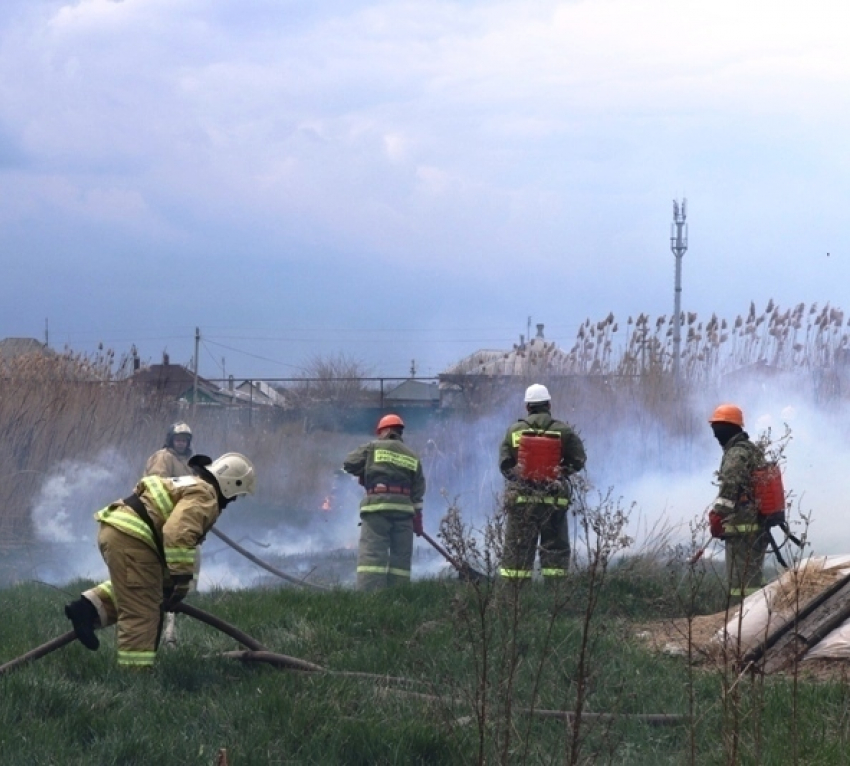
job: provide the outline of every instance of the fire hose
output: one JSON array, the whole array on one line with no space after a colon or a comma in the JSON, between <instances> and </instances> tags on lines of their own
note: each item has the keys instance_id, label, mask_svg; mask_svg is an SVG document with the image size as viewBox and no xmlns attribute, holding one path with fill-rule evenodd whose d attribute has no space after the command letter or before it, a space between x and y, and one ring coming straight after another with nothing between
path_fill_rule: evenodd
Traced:
<instances>
[{"instance_id":1,"label":"fire hose","mask_svg":"<svg viewBox=\"0 0 850 766\"><path fill-rule=\"evenodd\" d=\"M210 532L245 557L257 565L282 579L297 585L304 587L322 590L328 590L327 587L312 583L307 582L303 579L299 579L287 574L265 562L241 546L229 537L219 530L213 527Z\"/></svg>"},{"instance_id":2,"label":"fire hose","mask_svg":"<svg viewBox=\"0 0 850 766\"><path fill-rule=\"evenodd\" d=\"M426 532L423 530L420 535L446 559L457 571L461 579L470 582L487 582L492 579L487 575L473 568L467 562L458 560L453 556Z\"/></svg>"},{"instance_id":3,"label":"fire hose","mask_svg":"<svg viewBox=\"0 0 850 766\"><path fill-rule=\"evenodd\" d=\"M173 611L186 614L225 633L244 646L248 647L248 651L226 652L224 656L245 661L259 661L290 670L324 673L375 681L385 685L389 683L402 688L388 688L384 691L403 694L430 702L457 704L464 704L465 700L446 699L436 695L423 694L404 687L417 686L420 682L413 679L392 677L381 674L329 670L321 666L293 657L268 651L257 641L234 626L207 612L181 601L173 607ZM652 726L665 726L687 722L687 716L671 714L635 714L581 713L586 720L609 722L619 719L637 720ZM74 642L77 634L73 631L69 631L13 660L0 666L0 676L29 662L33 661ZM573 711L520 708L519 712L529 715L573 721L577 714ZM448 553L428 536L422 535L452 562ZM223 763L221 755L226 752L222 749L219 753L219 763ZM469 567L469 571L485 577L480 573Z\"/></svg>"}]
</instances>

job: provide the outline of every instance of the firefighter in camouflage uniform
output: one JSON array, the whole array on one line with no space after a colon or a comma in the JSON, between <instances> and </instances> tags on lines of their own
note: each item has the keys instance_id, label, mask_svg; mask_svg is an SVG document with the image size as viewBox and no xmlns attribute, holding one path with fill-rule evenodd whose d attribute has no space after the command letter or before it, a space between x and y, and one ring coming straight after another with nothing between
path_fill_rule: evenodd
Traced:
<instances>
[{"instance_id":1,"label":"firefighter in camouflage uniform","mask_svg":"<svg viewBox=\"0 0 850 766\"><path fill-rule=\"evenodd\" d=\"M110 580L84 592L80 598L65 607L66 616L71 620L78 638L88 649L96 650L100 645L94 630L117 623L118 664L122 667L145 668L153 664L161 630L161 614L185 597L192 581L196 550L227 505L241 495L253 493L255 484L254 469L249 460L238 453L228 453L213 461L202 455L194 456L188 464L197 475L171 478L145 476L136 486L133 494L97 512L94 517L99 523L98 546L109 570Z\"/></svg>"},{"instance_id":2,"label":"firefighter in camouflage uniform","mask_svg":"<svg viewBox=\"0 0 850 766\"><path fill-rule=\"evenodd\" d=\"M709 420L714 435L723 450L721 464L717 474L718 494L709 513L710 525L713 535L724 540L727 584L730 603L736 603L763 586L763 566L769 537L759 518L752 481L753 471L765 465L765 457L761 448L751 441L747 432L743 430L744 422L742 410L734 404L722 404L717 407Z\"/></svg>"},{"instance_id":3,"label":"firefighter in camouflage uniform","mask_svg":"<svg viewBox=\"0 0 850 766\"><path fill-rule=\"evenodd\" d=\"M345 471L357 477L366 492L360 503L361 529L357 568L357 589L367 591L376 590L409 582L411 577L411 564L414 533L422 535L422 512L425 489L425 480L420 459L402 440L404 424L399 416L390 414L381 418L376 429L378 438L352 451L345 459L343 466Z\"/></svg>"},{"instance_id":4,"label":"firefighter in camouflage uniform","mask_svg":"<svg viewBox=\"0 0 850 766\"><path fill-rule=\"evenodd\" d=\"M527 388L525 395L526 416L509 427L500 446L499 469L507 481L505 496L506 524L500 575L507 580L518 581L530 580L539 543L541 571L546 583L554 583L566 576L570 557L570 548L567 524L567 512L571 495L568 477L584 467L587 457L581 439L572 427L551 417L551 396L545 385L533 384ZM526 444L543 446L539 459L523 449Z\"/></svg>"}]
</instances>

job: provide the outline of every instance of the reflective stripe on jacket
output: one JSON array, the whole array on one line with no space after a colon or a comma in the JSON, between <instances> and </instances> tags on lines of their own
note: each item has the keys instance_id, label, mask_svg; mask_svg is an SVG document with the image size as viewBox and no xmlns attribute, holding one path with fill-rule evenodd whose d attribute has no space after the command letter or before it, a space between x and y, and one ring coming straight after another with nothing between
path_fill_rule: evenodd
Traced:
<instances>
[{"instance_id":1,"label":"reflective stripe on jacket","mask_svg":"<svg viewBox=\"0 0 850 766\"><path fill-rule=\"evenodd\" d=\"M168 478L149 476L144 478L136 485L135 492L148 512L157 534L161 536L168 570L171 575L193 575L196 549L220 515L216 488L195 476ZM156 551L157 545L151 529L144 520L122 501L118 501L95 513L95 518L98 522L110 525L125 533L143 541Z\"/></svg>"},{"instance_id":2,"label":"reflective stripe on jacket","mask_svg":"<svg viewBox=\"0 0 850 766\"><path fill-rule=\"evenodd\" d=\"M398 434L390 433L384 438L377 439L361 446L349 453L342 465L345 471L358 477L366 492L360 503L360 513L395 511L414 513L422 510L425 491L425 480L420 459L414 451L405 445Z\"/></svg>"},{"instance_id":3,"label":"reflective stripe on jacket","mask_svg":"<svg viewBox=\"0 0 850 766\"><path fill-rule=\"evenodd\" d=\"M752 475L754 470L765 462L762 449L750 440L746 431L733 436L723 447L723 454L720 467L717 473L718 495L713 504L713 510L722 517L725 535L750 535L760 530L757 508L752 500Z\"/></svg>"}]
</instances>

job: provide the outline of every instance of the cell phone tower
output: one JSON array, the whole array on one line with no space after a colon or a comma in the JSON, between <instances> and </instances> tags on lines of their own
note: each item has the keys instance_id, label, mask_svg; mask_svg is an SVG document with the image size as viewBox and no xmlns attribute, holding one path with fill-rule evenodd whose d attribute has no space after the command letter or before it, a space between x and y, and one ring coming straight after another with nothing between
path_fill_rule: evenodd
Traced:
<instances>
[{"instance_id":1,"label":"cell phone tower","mask_svg":"<svg viewBox=\"0 0 850 766\"><path fill-rule=\"evenodd\" d=\"M680 205L675 199L673 203L673 220L670 239L671 249L675 258L675 289L673 335L673 371L675 383L678 388L680 380L681 324L682 260L688 246L686 217L687 213L687 201L684 197Z\"/></svg>"}]
</instances>

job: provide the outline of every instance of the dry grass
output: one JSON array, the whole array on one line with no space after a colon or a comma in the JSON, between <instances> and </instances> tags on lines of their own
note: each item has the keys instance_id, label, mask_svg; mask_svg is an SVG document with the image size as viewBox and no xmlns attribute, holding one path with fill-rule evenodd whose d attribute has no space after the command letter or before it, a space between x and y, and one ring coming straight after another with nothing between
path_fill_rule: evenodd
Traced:
<instances>
[{"instance_id":1,"label":"dry grass","mask_svg":"<svg viewBox=\"0 0 850 766\"><path fill-rule=\"evenodd\" d=\"M576 425L595 456L622 454L626 435L629 463L648 471L669 469L659 445L671 437L678 440L677 468L686 470L701 457L700 447L707 443L702 402L728 397L728 381L721 390L718 377L724 372L761 361L786 370L820 366L825 381L848 347L843 313L827 306L782 310L771 301L759 316L752 305L748 314L729 322L713 317L703 323L693 314L683 315L682 382L678 387L672 377L672 324L670 318L643 315L619 324L611 313L601 322L584 322L570 353L556 353L552 343L534 368L534 381L548 384L558 408L553 415ZM166 426L175 419L190 417L185 409L127 385L128 364L108 351L89 357L66 355L23 358L1 366L0 424L4 438L0 448L0 540L5 546L29 538L28 506L47 472L64 460L90 461L107 449L115 449L133 465L142 465L148 454L161 445ZM224 451L243 451L255 462L259 477L258 499L269 506L319 508L333 483L333 474L347 451L367 436L315 431L294 412L269 418L256 407L249 421L244 410L199 406L191 424L197 436L194 447L213 456ZM521 413L517 405L530 378L471 376L453 396L457 406L424 429L410 429L409 442L422 454L431 487L475 489L476 498L463 497L464 505L491 511L495 501L490 488L497 482L495 453L507 423ZM344 373L363 372L357 363L342 357L316 369L337 384ZM793 383L810 396L812 375L801 375Z\"/></svg>"},{"instance_id":2,"label":"dry grass","mask_svg":"<svg viewBox=\"0 0 850 766\"><path fill-rule=\"evenodd\" d=\"M683 312L680 317L681 337L681 375L691 383L716 380L722 374L754 364L764 364L776 369L789 371L831 368L846 352L849 342L843 311L828 306L798 304L795 308L783 310L771 299L760 315L752 302L746 316L739 315L732 321L714 315L702 322L695 313ZM644 313L623 323L618 323L612 313L600 322L584 321L578 332L576 342L564 359L559 360L559 373L638 375L671 373L674 349L673 343L675 316L660 316L654 319Z\"/></svg>"}]
</instances>

